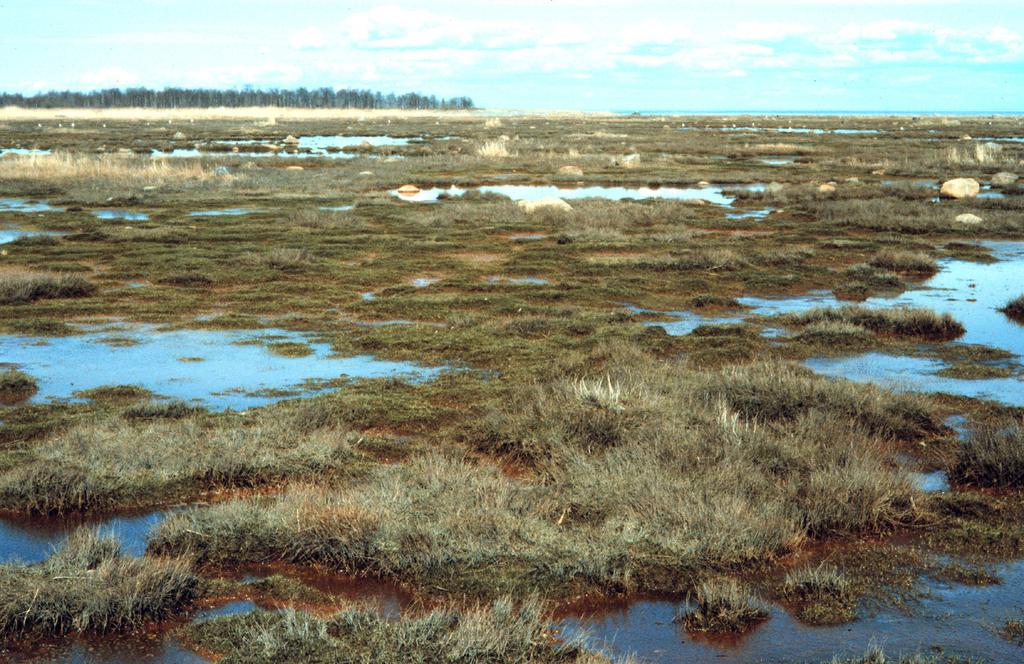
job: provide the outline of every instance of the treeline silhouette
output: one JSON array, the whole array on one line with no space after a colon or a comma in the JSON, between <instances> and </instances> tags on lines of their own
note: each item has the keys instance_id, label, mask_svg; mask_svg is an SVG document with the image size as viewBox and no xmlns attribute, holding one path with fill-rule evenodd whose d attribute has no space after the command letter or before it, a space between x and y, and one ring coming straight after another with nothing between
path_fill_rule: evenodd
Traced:
<instances>
[{"instance_id":1,"label":"treeline silhouette","mask_svg":"<svg viewBox=\"0 0 1024 664\"><path fill-rule=\"evenodd\" d=\"M166 88L160 91L143 88L112 89L90 92L52 91L31 95L0 93L0 106L16 106L28 108L181 108L269 106L307 108L407 109L412 110L449 110L470 109L475 106L469 97L455 97L447 99L417 93L389 94L367 90L321 88L317 89L300 88L291 90L273 89L266 90L256 89L227 90L184 88Z\"/></svg>"}]
</instances>

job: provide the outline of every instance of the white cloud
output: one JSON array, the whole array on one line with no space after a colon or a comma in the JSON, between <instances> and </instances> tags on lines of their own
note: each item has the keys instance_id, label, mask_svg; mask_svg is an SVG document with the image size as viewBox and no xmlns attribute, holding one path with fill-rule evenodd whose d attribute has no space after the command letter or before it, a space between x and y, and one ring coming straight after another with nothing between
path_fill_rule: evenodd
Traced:
<instances>
[{"instance_id":1,"label":"white cloud","mask_svg":"<svg viewBox=\"0 0 1024 664\"><path fill-rule=\"evenodd\" d=\"M125 87L135 85L140 81L139 76L135 73L124 69L120 67L108 67L100 69L89 71L81 75L79 83L87 88Z\"/></svg>"},{"instance_id":2,"label":"white cloud","mask_svg":"<svg viewBox=\"0 0 1024 664\"><path fill-rule=\"evenodd\" d=\"M291 32L289 35L289 42L292 48L300 50L320 50L327 46L327 38L323 32L317 27L308 27L303 29Z\"/></svg>"}]
</instances>

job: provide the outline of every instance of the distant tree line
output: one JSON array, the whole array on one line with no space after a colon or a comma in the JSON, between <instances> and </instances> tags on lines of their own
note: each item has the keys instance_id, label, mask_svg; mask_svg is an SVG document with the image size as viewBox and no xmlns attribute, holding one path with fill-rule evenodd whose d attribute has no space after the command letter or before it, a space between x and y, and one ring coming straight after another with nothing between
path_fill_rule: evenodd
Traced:
<instances>
[{"instance_id":1,"label":"distant tree line","mask_svg":"<svg viewBox=\"0 0 1024 664\"><path fill-rule=\"evenodd\" d=\"M0 106L16 106L28 108L170 108L233 107L274 106L278 107L430 110L457 110L474 108L473 101L468 97L439 98L418 93L388 94L367 90L321 88L317 89L300 88L291 90L273 89L266 90L245 88L240 90L229 90L186 88L166 88L160 91L143 88L111 89L89 92L51 91L28 96L17 94L0 93Z\"/></svg>"}]
</instances>

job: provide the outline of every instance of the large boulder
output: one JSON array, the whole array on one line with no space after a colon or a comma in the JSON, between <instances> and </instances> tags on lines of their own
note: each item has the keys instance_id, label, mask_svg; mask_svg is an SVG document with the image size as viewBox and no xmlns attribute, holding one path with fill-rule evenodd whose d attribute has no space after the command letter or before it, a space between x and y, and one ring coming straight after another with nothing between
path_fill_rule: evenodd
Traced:
<instances>
[{"instance_id":1,"label":"large boulder","mask_svg":"<svg viewBox=\"0 0 1024 664\"><path fill-rule=\"evenodd\" d=\"M967 213L961 214L954 219L959 223L970 225L977 225L983 222L983 219L974 214Z\"/></svg>"},{"instance_id":2,"label":"large boulder","mask_svg":"<svg viewBox=\"0 0 1024 664\"><path fill-rule=\"evenodd\" d=\"M945 197L957 199L976 197L980 191L980 184L975 180L971 178L956 178L944 182L941 187L940 194Z\"/></svg>"},{"instance_id":3,"label":"large boulder","mask_svg":"<svg viewBox=\"0 0 1024 664\"><path fill-rule=\"evenodd\" d=\"M997 186L1009 186L1015 184L1019 178L1017 174L1009 172L1001 172L994 175L991 180L992 185Z\"/></svg>"},{"instance_id":4,"label":"large boulder","mask_svg":"<svg viewBox=\"0 0 1024 664\"><path fill-rule=\"evenodd\" d=\"M530 214L544 210L549 210L563 212L571 211L572 207L565 201L559 198L552 197L535 200L522 200L518 201L518 205L525 213Z\"/></svg>"}]
</instances>

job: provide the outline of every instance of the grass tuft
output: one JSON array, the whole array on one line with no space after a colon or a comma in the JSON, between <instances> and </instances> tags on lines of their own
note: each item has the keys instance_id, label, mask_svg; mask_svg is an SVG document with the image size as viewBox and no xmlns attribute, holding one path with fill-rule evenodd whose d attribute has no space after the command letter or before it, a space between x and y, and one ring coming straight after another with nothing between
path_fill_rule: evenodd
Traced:
<instances>
[{"instance_id":1,"label":"grass tuft","mask_svg":"<svg viewBox=\"0 0 1024 664\"><path fill-rule=\"evenodd\" d=\"M28 566L9 564L0 566L0 637L5 640L26 639L29 635L58 634L73 632L106 632L136 628L148 621L162 619L180 610L194 599L197 593L198 580L185 560L134 558L123 555L116 540L103 538L94 530L82 528L74 532L59 550L44 562Z\"/></svg>"},{"instance_id":2,"label":"grass tuft","mask_svg":"<svg viewBox=\"0 0 1024 664\"><path fill-rule=\"evenodd\" d=\"M20 304L29 303L40 299L71 298L90 296L96 292L96 286L81 276L73 274L36 272L9 272L0 274L0 304Z\"/></svg>"},{"instance_id":3,"label":"grass tuft","mask_svg":"<svg viewBox=\"0 0 1024 664\"><path fill-rule=\"evenodd\" d=\"M706 581L698 587L693 597L694 605L688 598L686 611L683 615L677 616L676 621L684 625L687 630L694 632L721 633L737 633L744 632L768 618L768 613L753 594L732 579Z\"/></svg>"},{"instance_id":4,"label":"grass tuft","mask_svg":"<svg viewBox=\"0 0 1024 664\"><path fill-rule=\"evenodd\" d=\"M965 332L964 326L947 314L938 314L927 309L903 307L884 309L876 309L860 306L846 306L844 307L820 307L796 314L788 314L781 317L786 324L802 327L815 323L830 322L859 326L880 335L917 338L935 341L956 339Z\"/></svg>"},{"instance_id":5,"label":"grass tuft","mask_svg":"<svg viewBox=\"0 0 1024 664\"><path fill-rule=\"evenodd\" d=\"M14 369L10 369L0 373L0 403L9 404L15 403L26 400L38 391L38 386L36 380L30 375Z\"/></svg>"},{"instance_id":6,"label":"grass tuft","mask_svg":"<svg viewBox=\"0 0 1024 664\"><path fill-rule=\"evenodd\" d=\"M222 618L191 625L187 629L187 639L204 650L224 656L224 662L278 662L282 664L312 662L379 662L383 664L414 662L448 662L454 664L481 662L520 664L594 664L606 660L584 650L580 641L555 639L537 601L529 600L516 607L510 599L499 599L492 604L462 611L437 609L420 616L391 620L372 611L353 609L325 618L289 610L278 612L260 611L241 616Z\"/></svg>"},{"instance_id":7,"label":"grass tuft","mask_svg":"<svg viewBox=\"0 0 1024 664\"><path fill-rule=\"evenodd\" d=\"M935 274L938 270L938 265L934 259L922 252L908 252L888 250L884 250L875 255L869 262L871 266L896 272L918 274Z\"/></svg>"},{"instance_id":8,"label":"grass tuft","mask_svg":"<svg viewBox=\"0 0 1024 664\"><path fill-rule=\"evenodd\" d=\"M1010 318L1015 321L1024 324L1024 295L1022 295L1008 302L1006 306L999 310L1004 313Z\"/></svg>"},{"instance_id":9,"label":"grass tuft","mask_svg":"<svg viewBox=\"0 0 1024 664\"><path fill-rule=\"evenodd\" d=\"M1018 421L1001 425L990 424L975 428L961 443L956 461L949 470L949 477L958 483L984 487L998 487L1016 489L1024 488L1024 425Z\"/></svg>"}]
</instances>

